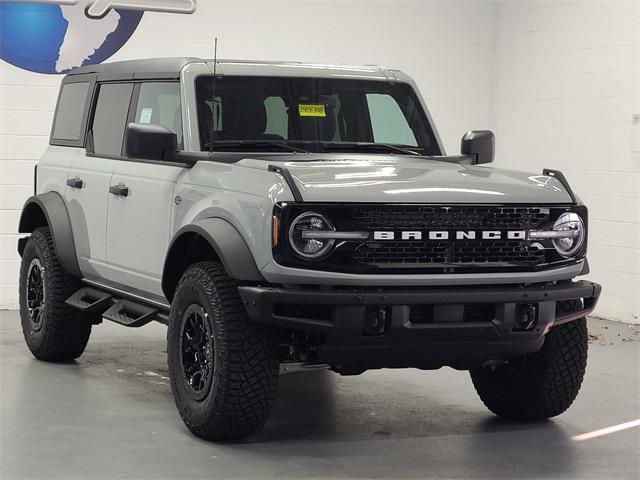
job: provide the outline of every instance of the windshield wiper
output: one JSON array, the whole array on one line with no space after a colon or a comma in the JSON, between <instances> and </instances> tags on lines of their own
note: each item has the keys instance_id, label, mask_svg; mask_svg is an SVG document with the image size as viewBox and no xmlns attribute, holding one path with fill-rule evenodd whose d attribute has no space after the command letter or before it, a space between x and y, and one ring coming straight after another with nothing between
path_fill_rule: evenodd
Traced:
<instances>
[{"instance_id":1,"label":"windshield wiper","mask_svg":"<svg viewBox=\"0 0 640 480\"><path fill-rule=\"evenodd\" d=\"M214 144L206 143L204 147L208 150L210 149L214 150L219 149L229 149L227 148L235 149L249 146L257 148L266 147L268 148L273 147L292 152L303 153L310 153L309 151L302 148L293 146L288 144L284 141L272 140L219 140L212 143Z\"/></svg>"},{"instance_id":2,"label":"windshield wiper","mask_svg":"<svg viewBox=\"0 0 640 480\"><path fill-rule=\"evenodd\" d=\"M361 142L321 142L322 148L326 150L338 150L342 149L355 150L359 149L368 150L386 150L391 152L400 153L407 155L421 155L421 154L413 150L395 145L383 143Z\"/></svg>"}]
</instances>

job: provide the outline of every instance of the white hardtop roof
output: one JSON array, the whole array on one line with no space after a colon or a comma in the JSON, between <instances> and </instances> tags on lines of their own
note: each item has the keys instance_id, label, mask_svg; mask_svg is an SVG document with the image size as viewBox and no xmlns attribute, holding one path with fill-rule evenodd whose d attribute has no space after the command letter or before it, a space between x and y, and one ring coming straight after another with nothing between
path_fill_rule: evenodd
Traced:
<instances>
[{"instance_id":1,"label":"white hardtop roof","mask_svg":"<svg viewBox=\"0 0 640 480\"><path fill-rule=\"evenodd\" d=\"M242 60L230 59L218 59L215 72L224 75L283 76L313 77L350 78L385 80L390 81L397 80L410 81L410 78L398 70L392 69L377 65L342 65L284 61ZM95 75L99 81L157 79L168 79L179 78L180 72L186 69L198 70L198 64L202 70L213 70L213 60L194 57L166 57L123 61L84 66L73 69L66 76L71 77L79 75Z\"/></svg>"},{"instance_id":2,"label":"white hardtop roof","mask_svg":"<svg viewBox=\"0 0 640 480\"><path fill-rule=\"evenodd\" d=\"M223 75L269 75L326 77L363 78L383 80L398 80L405 75L397 70L378 65L343 65L285 61L239 60L229 59L218 59L216 68ZM213 69L213 60L209 59L204 62Z\"/></svg>"}]
</instances>

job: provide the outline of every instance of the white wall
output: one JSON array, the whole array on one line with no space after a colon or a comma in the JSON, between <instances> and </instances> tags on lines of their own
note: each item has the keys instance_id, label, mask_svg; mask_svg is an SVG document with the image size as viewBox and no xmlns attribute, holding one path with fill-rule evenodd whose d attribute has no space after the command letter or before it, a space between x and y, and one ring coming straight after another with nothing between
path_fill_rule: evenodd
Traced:
<instances>
[{"instance_id":1,"label":"white wall","mask_svg":"<svg viewBox=\"0 0 640 480\"><path fill-rule=\"evenodd\" d=\"M542 170L543 166L562 170L576 192L589 205L590 217L589 258L593 280L602 284L604 289L596 315L631 322L639 322L640 302L640 152L631 153L632 135L640 142L640 121L632 128L632 115L640 113L640 1L626 3L608 2L553 3L541 2L501 2L498 11L494 97L494 123L497 142L497 164L509 168Z\"/></svg>"},{"instance_id":2,"label":"white wall","mask_svg":"<svg viewBox=\"0 0 640 480\"><path fill-rule=\"evenodd\" d=\"M338 1L306 1L260 2L200 0L195 15L145 14L131 40L109 61L156 56L212 56L213 37L218 35L220 58L291 60L354 64L367 63L384 64L402 69L415 78L425 96L449 153L458 152L460 136L468 129L494 127L497 131L498 165L533 170L549 167L565 170L576 189L591 206L593 229L590 257L595 278L604 282L607 291L598 313L605 316L634 322L638 314L638 157L632 158L629 149L631 111L640 112L630 96L638 70L638 14L633 5L561 4L479 1L474 2ZM15 249L19 208L30 193L33 165L45 148L60 77L28 73L0 61L0 308L17 306L18 259Z\"/></svg>"},{"instance_id":3,"label":"white wall","mask_svg":"<svg viewBox=\"0 0 640 480\"><path fill-rule=\"evenodd\" d=\"M108 61L161 56L193 56L212 57L213 36L219 36L219 58L290 60L351 64L387 64L404 70L414 76L425 93L449 151L458 151L460 138L469 127L481 127L490 124L491 65L495 15L493 4L480 2L369 2L365 1L313 2L296 1L280 2L200 1L194 15L175 15L146 12L133 38ZM24 201L32 192L33 165L46 147L58 86L62 77L29 73L0 61L0 308L14 308L17 304L18 257L16 251L18 215Z\"/></svg>"}]
</instances>

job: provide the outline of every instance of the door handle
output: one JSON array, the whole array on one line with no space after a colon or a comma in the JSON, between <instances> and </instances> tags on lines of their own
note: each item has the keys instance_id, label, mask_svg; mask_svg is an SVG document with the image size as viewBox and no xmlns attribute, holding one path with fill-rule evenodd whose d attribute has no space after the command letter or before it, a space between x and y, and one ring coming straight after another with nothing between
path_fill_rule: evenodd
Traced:
<instances>
[{"instance_id":1,"label":"door handle","mask_svg":"<svg viewBox=\"0 0 640 480\"><path fill-rule=\"evenodd\" d=\"M66 181L66 185L70 187L79 189L83 188L83 180L79 177L75 176L77 177L67 179Z\"/></svg>"},{"instance_id":2,"label":"door handle","mask_svg":"<svg viewBox=\"0 0 640 480\"><path fill-rule=\"evenodd\" d=\"M109 192L114 195L119 196L127 197L128 195L129 190L127 186L122 183L118 183L120 184L110 186L109 188Z\"/></svg>"}]
</instances>

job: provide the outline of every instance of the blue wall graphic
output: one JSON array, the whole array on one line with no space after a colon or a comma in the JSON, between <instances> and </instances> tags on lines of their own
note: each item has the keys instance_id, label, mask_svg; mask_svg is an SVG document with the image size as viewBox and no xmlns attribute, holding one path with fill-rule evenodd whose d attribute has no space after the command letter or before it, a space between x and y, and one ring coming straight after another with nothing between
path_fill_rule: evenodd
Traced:
<instances>
[{"instance_id":1,"label":"blue wall graphic","mask_svg":"<svg viewBox=\"0 0 640 480\"><path fill-rule=\"evenodd\" d=\"M114 9L100 19L93 19L86 16L84 10L87 4L65 5L19 2L0 2L0 57L5 61L20 68L34 72L50 74L64 73L74 67L103 62L119 50L129 39L136 29L143 15L142 11Z\"/></svg>"}]
</instances>

